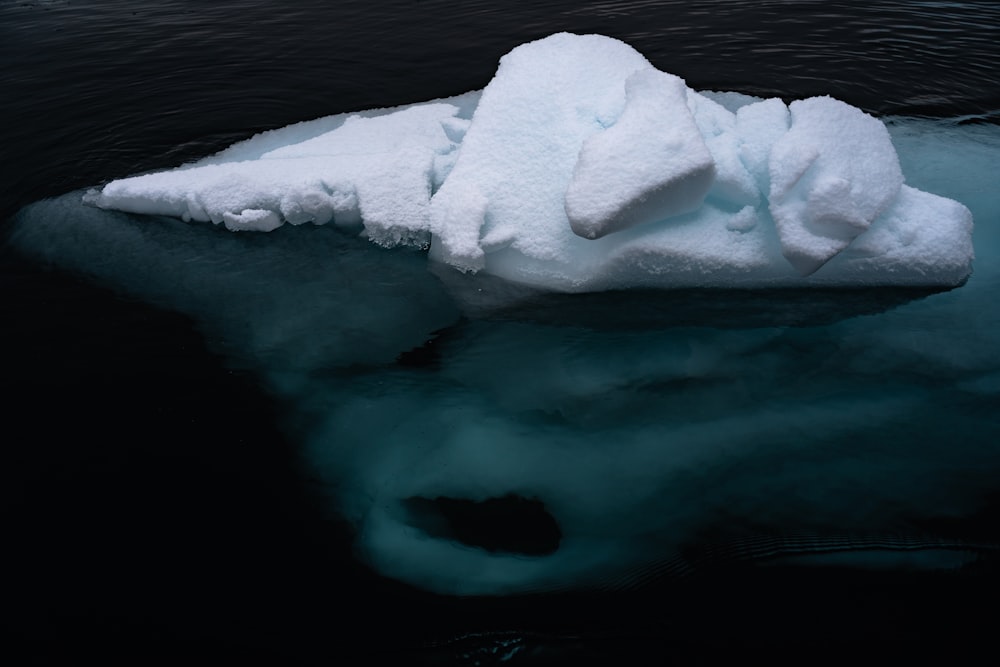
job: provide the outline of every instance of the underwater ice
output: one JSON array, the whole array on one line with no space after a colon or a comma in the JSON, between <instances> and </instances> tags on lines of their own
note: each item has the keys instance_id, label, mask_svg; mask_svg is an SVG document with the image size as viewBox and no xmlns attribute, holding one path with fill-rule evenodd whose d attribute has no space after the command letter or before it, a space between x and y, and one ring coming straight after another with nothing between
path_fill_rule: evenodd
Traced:
<instances>
[{"instance_id":1,"label":"underwater ice","mask_svg":"<svg viewBox=\"0 0 1000 667\"><path fill-rule=\"evenodd\" d=\"M629 585L706 566L705 545L737 559L942 570L968 564L1000 543L993 514L1000 476L1000 195L996 188L1000 125L895 117L882 124L827 98L803 104L691 92L620 44L599 38L554 38L606 50L586 78L596 85L611 70L638 67L620 82L621 92L589 107L559 106L580 91L553 52L548 65L565 70L543 97L491 115L489 106L508 93L502 85L520 60L509 57L487 91L426 105L325 118L265 133L190 167L109 185L141 212L171 214L154 218L81 205L81 191L30 205L13 219L11 243L25 255L190 317L231 366L254 371L278 403L310 484L318 482L331 513L352 525L357 556L384 576L440 593L502 595L532 591ZM960 289L627 290L577 295L530 289L490 274L545 282L531 271L596 281L593 267L616 267L615 284L682 284L797 285L944 279L943 266L968 269L968 214L962 206L917 188L962 201L975 217L976 270ZM685 176L649 169L646 161L599 173L655 107L675 105L683 91L715 174L705 181L706 153L685 148ZM663 220L647 220L644 208L613 205L645 191L661 210L692 207L689 192L708 188L698 209ZM790 148L808 137L817 154L803 183L767 166L772 159L805 160ZM231 227L281 225L267 234L236 234L179 219L210 214ZM809 277L802 277L781 252L784 237L801 265L847 245ZM857 166L839 152L875 151L885 130L896 149ZM689 140L693 134L676 125L656 133L640 150ZM830 138L844 116L873 134L862 142ZM888 209L848 240L891 193L902 172L908 177ZM579 132L574 152L549 130L557 125ZM649 249L642 265L617 258L639 243ZM600 187L627 190L627 198L587 197ZM557 258L592 250L582 270ZM392 217L411 200L423 203L418 215ZM532 134L504 144L505 124ZM810 242L818 223L840 231ZM439 263L409 244L429 242ZM477 273L451 269L462 257ZM895 180L872 177L876 163ZM735 281L737 260L752 266ZM482 209L482 227L467 215ZM333 224L289 226L309 219Z\"/></svg>"},{"instance_id":2,"label":"underwater ice","mask_svg":"<svg viewBox=\"0 0 1000 667\"><path fill-rule=\"evenodd\" d=\"M260 134L215 156L172 170L113 181L85 195L86 202L108 209L224 224L230 230L270 231L284 224L327 223L356 228L376 244L429 246L431 258L464 271L478 271L536 287L573 292L635 287L910 286L955 286L969 277L973 258L971 213L963 204L907 186L889 134L881 121L827 96L791 102L693 91L679 77L659 71L629 45L603 36L560 33L516 48L502 58L494 78L482 92L400 108L331 117Z\"/></svg>"}]
</instances>

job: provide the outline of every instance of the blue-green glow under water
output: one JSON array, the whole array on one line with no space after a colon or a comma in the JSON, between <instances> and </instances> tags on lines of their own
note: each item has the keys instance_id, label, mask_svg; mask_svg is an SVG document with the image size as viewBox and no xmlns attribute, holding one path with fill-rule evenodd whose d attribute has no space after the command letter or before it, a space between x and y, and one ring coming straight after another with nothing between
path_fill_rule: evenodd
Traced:
<instances>
[{"instance_id":1,"label":"blue-green glow under water","mask_svg":"<svg viewBox=\"0 0 1000 667\"><path fill-rule=\"evenodd\" d=\"M165 219L143 219L83 207L78 193L28 207L16 217L14 244L55 264L93 275L109 286L193 316L235 364L258 373L284 407L308 471L322 480L332 510L355 526L359 555L381 573L425 589L457 594L502 594L608 586L676 558L695 545L786 534L847 537L874 550L884 539L909 539L918 547L991 548L988 536L967 536L930 527L980 510L996 489L1000 427L994 410L1000 385L1000 313L992 303L998 276L1000 211L990 190L1000 139L995 127L898 118L891 125L903 165L919 186L968 203L976 221L976 266L968 284L943 293L890 290L823 291L806 300L794 290L765 293L714 291L512 296L510 287L432 265L420 251L388 252L334 229L293 229L247 236ZM546 552L459 536L463 529L440 502L481 503L505 498L537 501L559 535ZM657 308L642 321L626 313L652 305Z\"/></svg>"}]
</instances>

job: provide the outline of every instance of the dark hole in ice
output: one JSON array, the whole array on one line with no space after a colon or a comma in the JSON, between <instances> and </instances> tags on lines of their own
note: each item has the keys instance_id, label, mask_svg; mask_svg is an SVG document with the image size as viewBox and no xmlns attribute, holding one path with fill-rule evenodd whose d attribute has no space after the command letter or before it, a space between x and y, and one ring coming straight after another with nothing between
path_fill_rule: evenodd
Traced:
<instances>
[{"instance_id":1,"label":"dark hole in ice","mask_svg":"<svg viewBox=\"0 0 1000 667\"><path fill-rule=\"evenodd\" d=\"M410 524L431 536L494 552L501 552L534 556L551 554L558 549L561 538L561 532L557 522L541 501L512 494L476 501L462 498L440 497L433 498L411 497L404 501Z\"/></svg>"}]
</instances>

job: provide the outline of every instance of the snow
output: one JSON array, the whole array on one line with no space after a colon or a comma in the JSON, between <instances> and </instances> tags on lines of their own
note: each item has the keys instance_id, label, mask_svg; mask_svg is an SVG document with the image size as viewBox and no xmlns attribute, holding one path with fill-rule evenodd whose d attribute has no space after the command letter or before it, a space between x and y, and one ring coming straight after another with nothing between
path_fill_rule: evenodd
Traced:
<instances>
[{"instance_id":1,"label":"snow","mask_svg":"<svg viewBox=\"0 0 1000 667\"><path fill-rule=\"evenodd\" d=\"M369 117L349 115L334 130L264 151L255 159L197 164L170 171L114 181L87 198L98 206L137 213L173 216L188 220L223 223L231 230L271 231L284 222L299 224L307 222L353 226L364 220L366 231L372 240L389 246L401 243L427 243L428 210L431 188L442 180L450 167L448 156L458 145L448 137L444 123L456 137L458 105L436 103L404 108L392 114Z\"/></svg>"},{"instance_id":2,"label":"snow","mask_svg":"<svg viewBox=\"0 0 1000 667\"><path fill-rule=\"evenodd\" d=\"M789 107L792 120L790 129L773 144L769 157L770 187L770 210L775 220L785 257L803 274L809 275L851 244L898 196L904 179L887 131L881 122L842 102L822 97L793 102Z\"/></svg>"},{"instance_id":3,"label":"snow","mask_svg":"<svg viewBox=\"0 0 1000 667\"><path fill-rule=\"evenodd\" d=\"M972 216L963 205L907 187L889 134L881 121L829 96L792 101L693 91L679 77L659 71L627 44L605 36L561 33L517 47L501 59L495 76L483 92L392 109L346 114L259 135L216 156L169 171L116 180L86 194L84 201L102 208L224 224L229 230L271 231L283 224L330 223L354 230L381 246L408 245L430 249L429 258L463 271L482 272L543 289L576 292L627 288L917 285L950 287L964 283L973 269Z\"/></svg>"},{"instance_id":4,"label":"snow","mask_svg":"<svg viewBox=\"0 0 1000 667\"><path fill-rule=\"evenodd\" d=\"M642 70L631 75L626 81L626 106L617 122L606 130L593 134L581 146L572 178L565 193L565 207L571 228L579 236L592 240L632 226L693 211L700 207L716 176L715 163L687 106L687 96L683 81L677 77L652 70ZM665 117L677 119L672 123L662 123Z\"/></svg>"}]
</instances>

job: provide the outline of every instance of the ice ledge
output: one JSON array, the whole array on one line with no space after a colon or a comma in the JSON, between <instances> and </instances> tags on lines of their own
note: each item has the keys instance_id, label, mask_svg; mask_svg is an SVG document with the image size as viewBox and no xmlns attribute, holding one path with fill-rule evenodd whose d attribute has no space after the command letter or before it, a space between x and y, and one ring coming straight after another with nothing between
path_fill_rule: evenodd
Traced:
<instances>
[{"instance_id":1,"label":"ice ledge","mask_svg":"<svg viewBox=\"0 0 1000 667\"><path fill-rule=\"evenodd\" d=\"M482 92L400 108L332 117L261 135L212 158L174 170L114 181L85 195L85 202L104 208L224 224L228 229L268 231L284 223L331 223L361 232L379 245L429 245L431 258L465 271L484 271L510 280L559 291L584 291L636 287L872 286L877 285L954 286L966 280L972 270L972 217L962 204L907 187L884 123L844 103L824 96L790 103L697 93L676 76L658 71L629 45L604 36L561 33L517 47L502 58L495 77Z\"/></svg>"}]
</instances>

